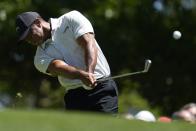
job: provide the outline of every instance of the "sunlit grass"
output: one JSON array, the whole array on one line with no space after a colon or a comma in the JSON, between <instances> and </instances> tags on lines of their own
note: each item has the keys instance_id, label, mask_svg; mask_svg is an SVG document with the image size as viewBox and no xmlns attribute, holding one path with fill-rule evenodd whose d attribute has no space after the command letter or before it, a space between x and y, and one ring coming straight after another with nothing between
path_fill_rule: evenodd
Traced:
<instances>
[{"instance_id":1,"label":"sunlit grass","mask_svg":"<svg viewBox=\"0 0 196 131\"><path fill-rule=\"evenodd\" d=\"M127 120L121 117L119 117L108 115L88 113L72 112L51 111L35 110L31 111L13 110L5 110L0 112L0 131L194 131L196 130L196 126L195 124L191 124L179 122L165 123L153 122L155 123L150 123L139 121Z\"/></svg>"}]
</instances>

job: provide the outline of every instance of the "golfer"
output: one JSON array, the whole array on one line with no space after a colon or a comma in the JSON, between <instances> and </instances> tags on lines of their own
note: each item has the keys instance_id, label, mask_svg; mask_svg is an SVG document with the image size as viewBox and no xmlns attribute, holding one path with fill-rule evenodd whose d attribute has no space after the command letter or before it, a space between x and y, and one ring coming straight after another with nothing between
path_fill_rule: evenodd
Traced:
<instances>
[{"instance_id":1,"label":"golfer","mask_svg":"<svg viewBox=\"0 0 196 131\"><path fill-rule=\"evenodd\" d=\"M110 76L110 69L108 63L97 42L95 39L94 31L92 26L88 19L79 12L77 11L72 11L63 15L58 18L50 18L49 21L45 21L37 12L25 12L18 15L16 19L16 30L18 34L19 42L24 42L29 43L37 47L34 59L34 64L37 69L41 72L49 75L58 77L59 82L62 86L67 87L64 98L65 104L65 108L69 110L73 110L92 111L110 113L118 113L118 92L116 84L113 80L108 80L101 82L96 82L97 79L105 78ZM82 87L70 87L65 85L77 83L81 82L86 86Z\"/></svg>"}]
</instances>

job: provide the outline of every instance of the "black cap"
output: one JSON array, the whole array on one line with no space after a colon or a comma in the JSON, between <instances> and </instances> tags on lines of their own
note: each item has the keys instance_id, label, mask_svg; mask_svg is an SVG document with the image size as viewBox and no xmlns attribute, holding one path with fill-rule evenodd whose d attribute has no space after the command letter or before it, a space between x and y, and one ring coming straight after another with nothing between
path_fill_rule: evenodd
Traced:
<instances>
[{"instance_id":1,"label":"black cap","mask_svg":"<svg viewBox=\"0 0 196 131\"><path fill-rule=\"evenodd\" d=\"M35 20L39 17L41 16L36 12L25 12L20 14L16 17L16 31L18 34L18 42L22 41L27 35L30 28L30 27Z\"/></svg>"}]
</instances>

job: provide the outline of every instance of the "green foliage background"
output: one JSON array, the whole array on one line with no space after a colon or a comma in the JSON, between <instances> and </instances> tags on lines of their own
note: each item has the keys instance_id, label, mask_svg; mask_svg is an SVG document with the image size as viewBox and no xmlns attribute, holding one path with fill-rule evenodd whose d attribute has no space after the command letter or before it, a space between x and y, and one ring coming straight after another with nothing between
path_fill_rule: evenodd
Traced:
<instances>
[{"instance_id":1,"label":"green foliage background","mask_svg":"<svg viewBox=\"0 0 196 131\"><path fill-rule=\"evenodd\" d=\"M181 4L180 0L175 0L171 1L167 0L163 1L164 7L164 11L158 11L153 8L153 1L131 0L70 0L52 0L48 1L44 0L0 0L0 57L1 61L0 68L0 99L3 94L8 94L11 98L11 104L7 105L11 107L16 104L20 107L43 108L63 108L63 99L64 89L60 87L56 78L51 78L36 71L33 65L33 57L35 52L35 48L28 45L16 45L15 19L16 15L25 11L38 11L46 20L52 17L57 17L71 10L77 10L81 12L92 22L96 34L96 38L100 45L110 64L113 76L120 73L136 71L143 69L145 59L151 59L153 63L149 73L121 79L117 80L120 93L120 111L126 111L129 107L133 107L143 109L148 109L158 113L170 115L174 111L178 109L183 105L190 102L196 102L196 84L195 69L196 47L195 27L196 25L196 12L194 8L189 10L184 9ZM174 40L171 33L176 29L181 31L183 36L180 40ZM16 98L17 91L23 93L23 98Z\"/></svg>"}]
</instances>

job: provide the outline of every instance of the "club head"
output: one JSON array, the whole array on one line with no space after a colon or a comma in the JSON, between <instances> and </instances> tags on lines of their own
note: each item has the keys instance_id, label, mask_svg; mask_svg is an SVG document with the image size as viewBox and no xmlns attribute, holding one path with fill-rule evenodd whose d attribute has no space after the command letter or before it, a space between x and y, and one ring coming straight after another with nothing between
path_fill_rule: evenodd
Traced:
<instances>
[{"instance_id":1,"label":"club head","mask_svg":"<svg viewBox=\"0 0 196 131\"><path fill-rule=\"evenodd\" d=\"M149 59L145 61L145 65L143 73L144 72L148 72L148 71L150 67L152 62L151 63L151 59L150 61Z\"/></svg>"}]
</instances>

